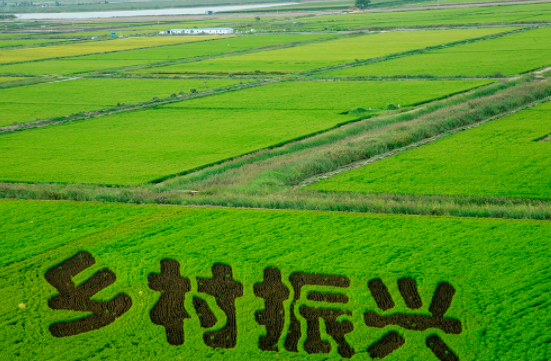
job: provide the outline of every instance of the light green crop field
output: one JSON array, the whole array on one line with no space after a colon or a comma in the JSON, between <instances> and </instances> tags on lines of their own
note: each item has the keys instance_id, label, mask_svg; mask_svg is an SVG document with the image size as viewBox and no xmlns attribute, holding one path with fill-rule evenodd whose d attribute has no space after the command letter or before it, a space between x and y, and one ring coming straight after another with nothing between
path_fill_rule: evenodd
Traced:
<instances>
[{"instance_id":1,"label":"light green crop field","mask_svg":"<svg viewBox=\"0 0 551 361\"><path fill-rule=\"evenodd\" d=\"M143 79L79 79L59 82L41 84L0 90L0 126L65 115L85 111L98 110L122 103L128 104L151 100L153 96L162 97L167 97L180 91L188 93L190 88L194 88L200 91L205 89L205 81L207 89L218 88L238 83L238 81L197 80Z\"/></svg>"},{"instance_id":2,"label":"light green crop field","mask_svg":"<svg viewBox=\"0 0 551 361\"><path fill-rule=\"evenodd\" d=\"M390 103L405 105L427 101L470 89L487 83L487 81L408 82L303 82L278 84L185 101L174 105L151 110L132 112L86 120L68 124L8 134L0 136L0 180L34 182L72 182L126 184L148 182L303 137L357 119L357 115L339 114L359 106L378 108ZM339 103L336 99L346 100Z\"/></svg>"},{"instance_id":3,"label":"light green crop field","mask_svg":"<svg viewBox=\"0 0 551 361\"><path fill-rule=\"evenodd\" d=\"M20 201L1 201L0 210L11 217L3 217L0 233L4 244L16 246L17 251L3 257L0 274L3 299L0 305L1 359L50 360L177 360L342 360L372 360L373 347L387 335L397 334L405 342L384 360L462 360L545 360L551 352L549 339L551 267L545 256L551 246L551 223L542 221L507 220L312 212L163 207ZM427 345L438 346L437 339L445 345L438 358ZM311 297L329 294L334 303L324 302ZM414 286L399 289L398 282ZM37 240L47 243L47 248L36 244ZM254 315L265 309L264 318ZM382 302L387 294L392 303ZM261 350L275 347L279 352ZM296 352L288 351L296 343ZM81 328L73 322L80 319Z\"/></svg>"},{"instance_id":4,"label":"light green crop field","mask_svg":"<svg viewBox=\"0 0 551 361\"><path fill-rule=\"evenodd\" d=\"M537 69L551 64L551 28L543 28L498 38L425 53L364 66L355 67L322 74L326 76L376 76L381 75L388 76L429 74L439 76L463 75L467 76L490 75L498 72L506 75L517 74Z\"/></svg>"},{"instance_id":5,"label":"light green crop field","mask_svg":"<svg viewBox=\"0 0 551 361\"><path fill-rule=\"evenodd\" d=\"M0 63L7 63L46 59L90 54L97 53L127 50L141 48L184 43L189 42L201 41L213 39L217 39L218 37L189 36L183 37L161 37L141 38L119 39L55 46L37 48L6 50L0 50Z\"/></svg>"},{"instance_id":6,"label":"light green crop field","mask_svg":"<svg viewBox=\"0 0 551 361\"><path fill-rule=\"evenodd\" d=\"M271 25L273 30L282 29L301 31L342 30L350 30L383 27L387 28L406 29L421 26L450 25L471 25L489 23L498 25L504 23L518 23L547 22L551 21L551 3L543 3L541 4L507 5L499 6L469 7L461 8L428 10L346 14L325 16L319 16L297 20L295 24L291 22Z\"/></svg>"},{"instance_id":7,"label":"light green crop field","mask_svg":"<svg viewBox=\"0 0 551 361\"><path fill-rule=\"evenodd\" d=\"M192 63L142 70L157 73L215 73L256 72L254 71L284 73L295 72L353 62L357 59L373 58L414 49L489 35L505 31L506 29L493 29L448 30L409 32L396 32L362 36L306 45L306 46L275 50L237 56L221 58Z\"/></svg>"},{"instance_id":8,"label":"light green crop field","mask_svg":"<svg viewBox=\"0 0 551 361\"><path fill-rule=\"evenodd\" d=\"M14 47L28 45L50 45L54 44L60 40L53 40L37 39L35 40L1 40L0 43L0 48L10 47Z\"/></svg>"},{"instance_id":9,"label":"light green crop field","mask_svg":"<svg viewBox=\"0 0 551 361\"><path fill-rule=\"evenodd\" d=\"M339 175L310 186L315 189L327 191L347 191L389 193L430 194L451 194L485 196L495 196L546 199L551 199L551 169L549 165L549 157L551 153L551 142L539 141L551 133L551 103L544 104L454 135Z\"/></svg>"},{"instance_id":10,"label":"light green crop field","mask_svg":"<svg viewBox=\"0 0 551 361\"><path fill-rule=\"evenodd\" d=\"M43 61L39 63L28 63L0 66L0 73L32 74L36 75L43 74L59 74L63 75L93 71L101 69L111 69L143 64L147 64L215 55L222 55L228 52L247 50L261 47L298 42L304 42L319 39L337 37L332 34L317 34L313 35L283 35L249 36L222 39L204 42L198 42L159 48L136 50L97 55L86 56L74 58Z\"/></svg>"},{"instance_id":11,"label":"light green crop field","mask_svg":"<svg viewBox=\"0 0 551 361\"><path fill-rule=\"evenodd\" d=\"M7 82L15 81L25 79L25 77L0 77L0 83Z\"/></svg>"}]
</instances>

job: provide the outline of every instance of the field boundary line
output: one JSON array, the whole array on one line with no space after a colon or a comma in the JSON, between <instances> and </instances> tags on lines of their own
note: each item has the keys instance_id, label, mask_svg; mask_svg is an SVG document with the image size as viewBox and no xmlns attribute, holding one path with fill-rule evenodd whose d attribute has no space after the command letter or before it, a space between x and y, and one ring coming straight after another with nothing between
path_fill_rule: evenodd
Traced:
<instances>
[{"instance_id":1,"label":"field boundary line","mask_svg":"<svg viewBox=\"0 0 551 361\"><path fill-rule=\"evenodd\" d=\"M436 141L447 137L482 125L505 117L533 107L546 102L551 101L551 96L546 99L534 101L534 102L524 105L514 110L502 113L486 119L479 122L451 130L430 138L425 139L391 151L357 162L351 164L331 172L316 176L309 179L294 187L293 188L294 190L314 184L333 177L339 174L347 172L384 159L415 148L432 143Z\"/></svg>"}]
</instances>

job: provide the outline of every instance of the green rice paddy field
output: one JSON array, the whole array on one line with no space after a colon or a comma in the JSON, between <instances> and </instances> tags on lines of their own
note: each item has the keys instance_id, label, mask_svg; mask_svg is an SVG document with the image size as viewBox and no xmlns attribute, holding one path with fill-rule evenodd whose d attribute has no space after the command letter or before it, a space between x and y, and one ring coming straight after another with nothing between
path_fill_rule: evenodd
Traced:
<instances>
[{"instance_id":1,"label":"green rice paddy field","mask_svg":"<svg viewBox=\"0 0 551 361\"><path fill-rule=\"evenodd\" d=\"M346 356L354 360L371 360L372 346L392 331L403 337L404 343L384 360L452 360L449 352L446 358L437 358L426 343L436 335L459 360L545 361L551 353L549 322L551 266L543 256L551 245L551 224L543 221L481 219L340 213L112 205L62 202L0 201L2 251L0 274L3 299L0 308L0 355L2 359L67 360L131 359L184 360L340 360L342 351L330 334L332 325L344 326L344 339L337 337L339 344L349 346ZM50 325L80 319L91 313L49 308L61 306L56 288L73 282L79 286L103 269L108 269L116 276L114 282L88 282L88 297L80 287L74 299L96 308L87 298L102 302L116 299L107 313L96 313L100 320L108 319L113 322L94 330L82 329L80 334L53 337ZM255 313L266 308L274 310L273 305L280 305L282 313L267 313L283 323L271 342L280 352L261 351L258 340L266 333L266 326L255 321ZM162 321L151 321L164 311L168 321L176 321L171 330L184 331L181 345L169 345ZM184 297L171 306L161 297L162 279L173 286L162 295L169 298L185 280L189 279ZM227 345L216 348L205 345L203 334L227 329ZM397 284L403 278L415 283L419 298L413 305L408 295ZM367 285L379 279L386 285L394 307L381 302L381 291ZM161 273L163 259L179 262L179 283L167 268ZM214 270L225 288L215 292L207 288ZM316 292L333 294L336 304L312 299ZM96 262L74 270L62 261L86 262L89 256ZM262 278L266 267L279 270L282 278ZM210 308L215 319L201 327L198 314L205 315ZM363 316L378 314L383 323L377 328ZM326 353L317 353L316 336L325 341ZM271 298L259 292L262 285L269 290L281 289ZM297 353L286 350L285 343L297 339ZM323 322L308 314L305 309L325 313ZM231 278L219 273L221 264L231 268ZM291 312L300 326L298 333L291 328ZM60 283L53 282L66 272L73 272ZM423 320L437 320L424 331ZM204 308L195 309L196 299L202 299ZM304 286L293 279L303 274ZM413 320L392 325L392 314L395 320ZM432 317L444 313L444 323ZM83 309L78 301L68 308ZM331 308L339 318L326 316ZM183 318L181 304L190 318Z\"/></svg>"},{"instance_id":2,"label":"green rice paddy field","mask_svg":"<svg viewBox=\"0 0 551 361\"><path fill-rule=\"evenodd\" d=\"M551 64L551 28L544 28L515 34L499 38L462 45L446 49L433 51L409 57L405 57L369 65L350 68L323 74L323 76L372 76L423 75L427 74L439 76L462 75L466 76L491 75L498 72L506 75L517 74L537 69Z\"/></svg>"},{"instance_id":3,"label":"green rice paddy field","mask_svg":"<svg viewBox=\"0 0 551 361\"><path fill-rule=\"evenodd\" d=\"M510 30L506 28L426 31L404 33L396 32L362 36L311 44L303 46L208 60L198 62L140 70L140 72L169 73L210 73L261 72L276 72L289 73L353 62L357 59L375 58L380 56L468 39L481 37Z\"/></svg>"},{"instance_id":4,"label":"green rice paddy field","mask_svg":"<svg viewBox=\"0 0 551 361\"><path fill-rule=\"evenodd\" d=\"M481 125L476 128L447 137L430 144L393 156L314 184L311 188L326 191L342 191L421 194L441 194L551 199L551 176L549 164L549 158L551 154L551 142L544 141L551 132L551 101L542 105Z\"/></svg>"},{"instance_id":5,"label":"green rice paddy field","mask_svg":"<svg viewBox=\"0 0 551 361\"><path fill-rule=\"evenodd\" d=\"M61 57L76 56L97 53L127 50L141 48L176 44L214 39L219 37L197 37L193 36L185 37L161 37L141 38L121 39L82 43L47 47L23 49L6 50L0 51L0 63L5 63L20 62Z\"/></svg>"},{"instance_id":6,"label":"green rice paddy field","mask_svg":"<svg viewBox=\"0 0 551 361\"><path fill-rule=\"evenodd\" d=\"M386 27L398 29L440 25L461 24L469 25L489 23L499 24L506 23L522 23L545 22L551 21L551 4L547 3L536 4L491 6L428 10L346 14L326 16L320 16L298 20L296 24L289 23L279 25L279 28L293 29L302 31L345 30L363 29L371 27Z\"/></svg>"},{"instance_id":7,"label":"green rice paddy field","mask_svg":"<svg viewBox=\"0 0 551 361\"><path fill-rule=\"evenodd\" d=\"M10 82L18 80L25 79L24 77L0 77L0 83L5 82Z\"/></svg>"},{"instance_id":8,"label":"green rice paddy field","mask_svg":"<svg viewBox=\"0 0 551 361\"><path fill-rule=\"evenodd\" d=\"M325 130L358 119L357 115L340 114L356 107L373 108L373 113L391 103L406 106L439 98L486 84L489 81L446 81L442 82L422 81L401 82L291 82L265 86L203 98L189 100L156 109L132 112L79 121L74 123L0 135L0 179L4 181L47 182L73 182L119 184L127 184L147 182L279 144Z\"/></svg>"},{"instance_id":9,"label":"green rice paddy field","mask_svg":"<svg viewBox=\"0 0 551 361\"><path fill-rule=\"evenodd\" d=\"M60 40L52 40L38 39L36 40L1 40L0 43L0 48L11 47L15 47L29 45L50 45L54 44Z\"/></svg>"},{"instance_id":10,"label":"green rice paddy field","mask_svg":"<svg viewBox=\"0 0 551 361\"><path fill-rule=\"evenodd\" d=\"M176 94L180 91L188 93L190 88L194 88L200 91L205 89L205 83L208 89L219 88L238 83L238 81L224 80L197 80L121 79L79 79L41 84L0 90L0 107L2 111L0 117L0 126L8 125L59 116L85 111L99 110L115 106L119 103L131 104L151 100L153 96L161 98Z\"/></svg>"},{"instance_id":11,"label":"green rice paddy field","mask_svg":"<svg viewBox=\"0 0 551 361\"><path fill-rule=\"evenodd\" d=\"M43 61L39 63L26 63L0 66L0 73L35 74L62 74L60 75L88 72L103 69L111 69L138 65L215 55L221 55L228 52L254 49L260 47L277 45L298 42L305 42L320 39L337 37L332 34L315 34L313 35L278 35L252 36L233 38L225 38L211 41L190 43L179 45L148 49L126 51L113 53L72 58Z\"/></svg>"}]
</instances>

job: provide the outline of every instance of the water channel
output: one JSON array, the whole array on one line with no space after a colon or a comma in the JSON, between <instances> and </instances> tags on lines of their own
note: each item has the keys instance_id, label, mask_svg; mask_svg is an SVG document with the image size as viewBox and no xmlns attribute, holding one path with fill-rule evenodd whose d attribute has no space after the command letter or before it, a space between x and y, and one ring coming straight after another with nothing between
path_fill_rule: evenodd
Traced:
<instances>
[{"instance_id":1,"label":"water channel","mask_svg":"<svg viewBox=\"0 0 551 361\"><path fill-rule=\"evenodd\" d=\"M297 3L275 3L271 4L265 4L226 6L193 7L187 8L148 10L115 11L95 12L78 12L56 13L38 13L14 14L20 20L59 20L82 19L121 17L151 16L174 15L194 15L203 14L207 11L217 12L245 10L265 8L296 4Z\"/></svg>"}]
</instances>

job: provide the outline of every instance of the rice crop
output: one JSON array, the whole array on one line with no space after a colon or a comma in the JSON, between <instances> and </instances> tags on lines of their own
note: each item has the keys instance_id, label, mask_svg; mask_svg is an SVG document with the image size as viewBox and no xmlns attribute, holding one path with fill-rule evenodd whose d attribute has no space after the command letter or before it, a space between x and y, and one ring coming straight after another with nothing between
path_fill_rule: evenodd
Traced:
<instances>
[{"instance_id":1,"label":"rice crop","mask_svg":"<svg viewBox=\"0 0 551 361\"><path fill-rule=\"evenodd\" d=\"M110 359L203 360L347 359L369 360L383 356L393 360L544 360L551 352L547 331L549 323L549 263L545 257L551 244L551 223L537 221L311 212L138 206L26 201L1 201L0 210L11 217L2 217L0 233L4 243L16 246L0 267L0 285L4 291L0 311L2 359L11 359L13 354L25 359L48 360ZM36 240L48 243L36 248Z\"/></svg>"},{"instance_id":2,"label":"rice crop","mask_svg":"<svg viewBox=\"0 0 551 361\"><path fill-rule=\"evenodd\" d=\"M350 68L322 74L325 76L396 76L417 75L454 76L458 75L465 76L509 75L522 73L540 68L551 64L551 28L544 28L507 36L425 53L364 66Z\"/></svg>"},{"instance_id":3,"label":"rice crop","mask_svg":"<svg viewBox=\"0 0 551 361\"><path fill-rule=\"evenodd\" d=\"M122 103L136 103L150 100L154 97L165 97L182 92L188 93L191 88L199 91L236 84L238 81L224 80L220 81L210 80L130 79L78 79L59 82L47 83L0 90L0 126L10 125L35 120L67 115L85 111L99 110L112 107Z\"/></svg>"},{"instance_id":4,"label":"rice crop","mask_svg":"<svg viewBox=\"0 0 551 361\"><path fill-rule=\"evenodd\" d=\"M315 189L327 191L345 191L387 193L429 194L443 194L546 199L551 199L551 176L548 161L551 148L551 143L544 141L551 132L551 103L544 104L479 126L470 130L453 135L424 146L413 149L339 175L310 186Z\"/></svg>"},{"instance_id":5,"label":"rice crop","mask_svg":"<svg viewBox=\"0 0 551 361\"><path fill-rule=\"evenodd\" d=\"M336 37L331 34L318 34L314 35L276 35L233 37L203 42L195 42L178 45L148 49L132 50L113 53L43 61L39 63L26 63L0 66L0 73L32 74L36 75L43 74L54 74L65 75L107 69L113 69L143 64L175 61L206 56L221 55L231 52L253 49L268 46L273 46L296 42L303 42L318 39Z\"/></svg>"},{"instance_id":6,"label":"rice crop","mask_svg":"<svg viewBox=\"0 0 551 361\"><path fill-rule=\"evenodd\" d=\"M221 58L164 67L156 67L148 71L157 73L290 73L353 62L357 59L365 59L457 41L503 32L505 29L471 29L467 30L449 30L410 32L395 32L361 36L311 44L300 47L288 48Z\"/></svg>"},{"instance_id":7,"label":"rice crop","mask_svg":"<svg viewBox=\"0 0 551 361\"><path fill-rule=\"evenodd\" d=\"M156 109L132 112L79 121L74 123L0 135L0 180L34 182L74 182L120 184L149 182L162 178L296 139L358 119L369 117L369 107L374 115L390 103L405 106L432 100L483 85L488 81L409 82L291 82L260 87L185 101ZM360 107L366 110L361 114L348 111Z\"/></svg>"},{"instance_id":8,"label":"rice crop","mask_svg":"<svg viewBox=\"0 0 551 361\"><path fill-rule=\"evenodd\" d=\"M193 36L183 37L161 37L139 38L120 39L81 43L72 44L68 45L52 46L36 48L5 50L0 50L0 64L57 58L62 57L77 56L96 53L119 51L141 48L176 44L214 39L218 37L199 37Z\"/></svg>"}]
</instances>

